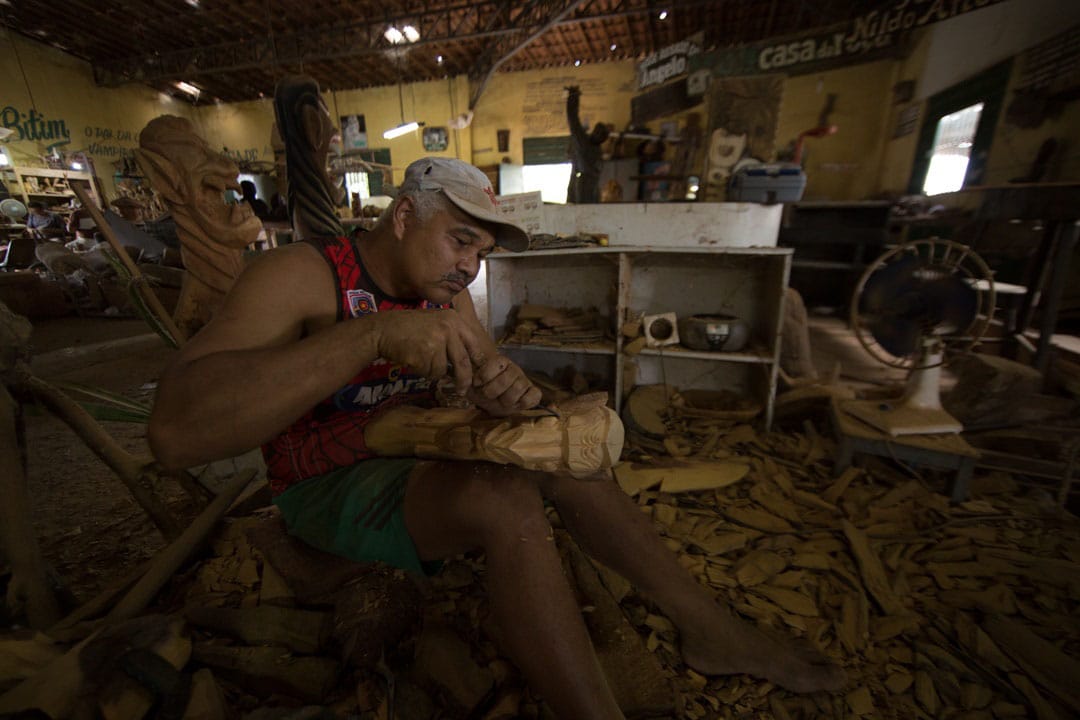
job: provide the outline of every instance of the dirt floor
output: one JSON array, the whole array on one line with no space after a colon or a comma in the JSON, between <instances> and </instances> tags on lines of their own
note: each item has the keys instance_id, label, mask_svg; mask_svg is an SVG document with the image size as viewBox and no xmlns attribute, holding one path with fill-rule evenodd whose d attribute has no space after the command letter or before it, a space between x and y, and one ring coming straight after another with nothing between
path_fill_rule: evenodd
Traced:
<instances>
[{"instance_id":1,"label":"dirt floor","mask_svg":"<svg viewBox=\"0 0 1080 720\"><path fill-rule=\"evenodd\" d=\"M87 600L115 578L125 574L159 550L164 544L161 536L115 474L84 445L63 422L37 408L28 408L25 417L28 454L28 481L34 508L34 523L45 557L77 601ZM115 319L60 318L36 323L31 341L35 351L33 370L45 380L91 385L149 404L159 375L173 353L157 336L148 333L142 321ZM149 456L144 425L104 421L103 425L127 452ZM184 494L171 489L168 497L182 509Z\"/></svg>"}]
</instances>

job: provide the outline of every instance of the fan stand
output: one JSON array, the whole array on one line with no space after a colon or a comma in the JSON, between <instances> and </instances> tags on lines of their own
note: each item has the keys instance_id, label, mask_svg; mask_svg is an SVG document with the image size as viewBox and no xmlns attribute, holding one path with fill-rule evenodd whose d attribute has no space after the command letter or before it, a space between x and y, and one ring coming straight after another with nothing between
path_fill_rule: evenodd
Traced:
<instances>
[{"instance_id":1,"label":"fan stand","mask_svg":"<svg viewBox=\"0 0 1080 720\"><path fill-rule=\"evenodd\" d=\"M942 408L940 400L940 380L943 350L941 340L931 336L922 338L920 356L908 379L904 397L896 402L869 400L844 401L842 408L845 412L894 437L909 435L960 433L963 428L962 424Z\"/></svg>"}]
</instances>

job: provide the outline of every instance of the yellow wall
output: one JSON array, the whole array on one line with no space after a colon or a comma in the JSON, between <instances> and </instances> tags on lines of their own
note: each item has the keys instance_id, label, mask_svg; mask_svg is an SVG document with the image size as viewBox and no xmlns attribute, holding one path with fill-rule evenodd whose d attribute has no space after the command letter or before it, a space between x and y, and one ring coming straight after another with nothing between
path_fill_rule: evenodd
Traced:
<instances>
[{"instance_id":1,"label":"yellow wall","mask_svg":"<svg viewBox=\"0 0 1080 720\"><path fill-rule=\"evenodd\" d=\"M449 127L450 120L466 110L468 103L468 88L466 78L448 78L442 80L402 85L400 91L398 86L335 92L325 97L337 125L342 115L364 114L369 148L389 148L394 169L394 183L400 182L404 168L413 161L428 155L459 158L468 161L472 150L471 132L468 128L463 131L449 130L448 146L445 152L428 152L423 149L421 130L389 140L382 138L383 132L404 122L417 121L431 127Z\"/></svg>"},{"instance_id":2,"label":"yellow wall","mask_svg":"<svg viewBox=\"0 0 1080 720\"><path fill-rule=\"evenodd\" d=\"M836 94L834 110L829 117L829 123L839 128L832 136L805 139L803 163L807 178L804 200L855 200L864 199L877 193L883 142L882 133L889 117L896 62L880 61L818 73L787 78L777 130L776 147L781 148L797 138L800 132L817 126L827 95Z\"/></svg>"},{"instance_id":3,"label":"yellow wall","mask_svg":"<svg viewBox=\"0 0 1080 720\"><path fill-rule=\"evenodd\" d=\"M116 88L100 88L95 85L90 66L86 63L46 45L26 40L0 28L0 42L6 49L0 56L0 122L14 120L16 112L21 126L33 108L58 130L60 121L70 137L57 146L58 151L69 153L83 151L90 155L106 196L113 194L113 178L122 156L129 155L137 145L138 134L148 121L164 112L190 117L191 106L172 100L165 101L159 93L144 86L132 85ZM42 166L50 144L64 139L20 140L15 134L3 144L14 165Z\"/></svg>"},{"instance_id":4,"label":"yellow wall","mask_svg":"<svg viewBox=\"0 0 1080 720\"><path fill-rule=\"evenodd\" d=\"M1054 137L1058 142L1058 149L1055 160L1048 166L1043 182L1080 179L1080 101L1075 100L1067 104L1057 117L1048 119L1036 128L1021 128L1006 122L1006 110L1013 98L1012 91L1021 71L1021 63L1016 62L988 156L983 183L989 185L1008 183L1011 179L1027 176L1040 147L1047 138Z\"/></svg>"},{"instance_id":5,"label":"yellow wall","mask_svg":"<svg viewBox=\"0 0 1080 720\"><path fill-rule=\"evenodd\" d=\"M612 124L621 131L630 121L630 100L636 92L636 66L631 60L534 71L496 74L489 82L475 109L476 116L472 124L474 151L471 161L477 165L499 164L503 157L509 157L511 162L520 164L523 160L523 138L568 135L565 86L578 85L582 91L580 114L582 122L588 126L601 122ZM498 153L496 133L498 129L510 129L509 153Z\"/></svg>"}]
</instances>

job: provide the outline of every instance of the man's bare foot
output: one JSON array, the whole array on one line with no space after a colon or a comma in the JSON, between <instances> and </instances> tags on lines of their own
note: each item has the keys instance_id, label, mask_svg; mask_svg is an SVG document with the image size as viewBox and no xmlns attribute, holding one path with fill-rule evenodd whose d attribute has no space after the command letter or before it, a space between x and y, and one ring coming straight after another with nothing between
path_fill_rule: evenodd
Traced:
<instances>
[{"instance_id":1,"label":"man's bare foot","mask_svg":"<svg viewBox=\"0 0 1080 720\"><path fill-rule=\"evenodd\" d=\"M792 692L839 691L846 683L846 675L842 669L809 647L797 647L798 640L781 641L732 616L727 616L725 621L705 632L683 634L681 652L686 663L703 674L714 675L744 673L765 679Z\"/></svg>"}]
</instances>

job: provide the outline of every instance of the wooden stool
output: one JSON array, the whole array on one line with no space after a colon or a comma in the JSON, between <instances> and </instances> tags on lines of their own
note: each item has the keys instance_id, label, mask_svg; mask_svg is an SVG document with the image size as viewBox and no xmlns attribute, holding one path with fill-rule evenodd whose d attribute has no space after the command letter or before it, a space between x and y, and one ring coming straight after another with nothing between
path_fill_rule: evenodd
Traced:
<instances>
[{"instance_id":1,"label":"wooden stool","mask_svg":"<svg viewBox=\"0 0 1080 720\"><path fill-rule=\"evenodd\" d=\"M838 476L851 465L854 453L860 452L925 466L957 471L951 489L951 500L956 503L967 501L969 494L969 484L979 452L958 434L912 435L893 437L844 412L839 402L834 398L831 404L831 417L838 440L838 448L835 460L835 472Z\"/></svg>"}]
</instances>

